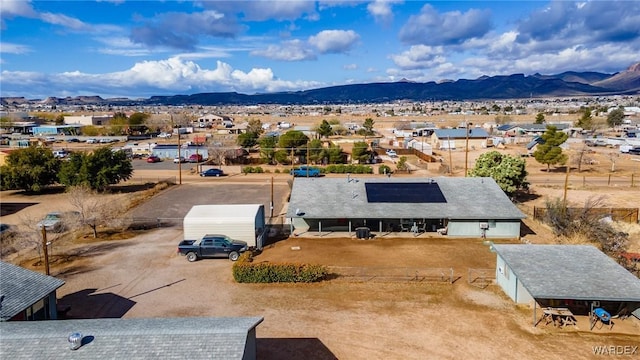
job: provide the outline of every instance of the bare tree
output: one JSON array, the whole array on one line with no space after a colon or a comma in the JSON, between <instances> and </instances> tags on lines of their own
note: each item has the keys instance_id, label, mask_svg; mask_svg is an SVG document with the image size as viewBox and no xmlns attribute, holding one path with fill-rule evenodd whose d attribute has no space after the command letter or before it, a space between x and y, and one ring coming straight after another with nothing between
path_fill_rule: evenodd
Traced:
<instances>
[{"instance_id":1,"label":"bare tree","mask_svg":"<svg viewBox=\"0 0 640 360\"><path fill-rule=\"evenodd\" d=\"M607 157L611 163L611 172L615 172L615 167L616 163L620 156L619 153L618 153L613 152L609 153Z\"/></svg>"},{"instance_id":2,"label":"bare tree","mask_svg":"<svg viewBox=\"0 0 640 360\"><path fill-rule=\"evenodd\" d=\"M98 238L98 227L103 226L122 228L128 228L129 222L123 214L127 209L127 201L113 200L105 203L104 198L87 186L81 185L72 187L67 192L69 202L78 213L78 218L77 227L79 228L84 225L88 226L92 229L94 238Z\"/></svg>"},{"instance_id":3,"label":"bare tree","mask_svg":"<svg viewBox=\"0 0 640 360\"><path fill-rule=\"evenodd\" d=\"M215 164L221 166L226 165L228 159L233 159L237 157L236 150L237 152L237 147L234 140L232 136L219 136L211 139L209 143L207 148L208 152L209 160Z\"/></svg>"}]
</instances>

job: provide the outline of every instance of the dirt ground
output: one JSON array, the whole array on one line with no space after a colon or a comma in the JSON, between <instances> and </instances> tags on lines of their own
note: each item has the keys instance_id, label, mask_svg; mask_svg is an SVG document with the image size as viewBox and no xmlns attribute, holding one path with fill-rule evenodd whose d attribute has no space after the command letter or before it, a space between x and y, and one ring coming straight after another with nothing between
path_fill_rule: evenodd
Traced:
<instances>
[{"instance_id":1,"label":"dirt ground","mask_svg":"<svg viewBox=\"0 0 640 360\"><path fill-rule=\"evenodd\" d=\"M468 269L494 269L495 256L482 241L471 239L447 239L423 235L419 237L387 235L368 240L313 235L288 239L269 246L254 260L320 263L342 271L347 267L359 269L367 275L344 281L339 278L315 284L289 284L253 285L234 283L231 273L232 262L224 260L206 260L190 263L174 252L182 236L181 228L176 227L131 234L131 238L107 240L84 237L72 241L61 236L52 243L52 274L66 282L58 293L62 305L71 305L70 318L105 317L263 316L265 321L257 327L259 359L421 359L425 358L454 359L473 357L480 359L511 358L528 359L589 359L602 357L594 354L593 346L637 346L640 341L640 321L633 319L618 321L612 330L605 328L589 331L587 317L578 316L578 328L560 328L541 324L534 328L532 309L515 305L496 286L479 287L468 284L474 273ZM594 196L604 196L608 207L638 207L640 202L640 163L628 156L617 156L613 181L609 180L611 149L596 148L591 165L583 165L581 173L572 165L567 197L571 203L580 204ZM25 220L38 219L52 209L71 210L64 194L56 193L34 196L13 192L1 192L2 222L16 225ZM534 206L542 206L547 199L564 196L564 169L548 172L531 158L527 158L527 168L530 174L531 196L518 205L530 216ZM528 230L521 240L532 243L556 243L548 227L528 217L524 223ZM32 244L27 250L1 259L42 272L42 266ZM437 268L454 270L454 284L412 276ZM222 181L252 184L249 180L266 181L273 175L283 184L288 176L272 174L228 177ZM625 225L631 239L631 249L640 252L640 225ZM441 171L426 171L416 159L408 159L416 171L411 176L447 176ZM372 275L375 271L404 275L379 282ZM183 173L183 182L203 182L197 175ZM463 164L464 151L452 153L454 163ZM500 151L519 155L523 148L514 146ZM481 150L469 152L470 168ZM239 168L229 167L224 172L239 174ZM136 172L135 176L147 176L154 171ZM458 167L454 176L463 176L463 167ZM635 178L635 186L631 187L632 173ZM392 124L380 122L379 127Z\"/></svg>"}]
</instances>

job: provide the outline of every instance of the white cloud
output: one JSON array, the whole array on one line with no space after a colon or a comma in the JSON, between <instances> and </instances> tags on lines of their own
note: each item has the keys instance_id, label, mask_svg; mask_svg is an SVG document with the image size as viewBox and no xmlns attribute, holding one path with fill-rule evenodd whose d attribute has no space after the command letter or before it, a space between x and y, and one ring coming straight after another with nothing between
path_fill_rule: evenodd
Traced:
<instances>
[{"instance_id":1,"label":"white cloud","mask_svg":"<svg viewBox=\"0 0 640 360\"><path fill-rule=\"evenodd\" d=\"M423 45L410 46L410 49L398 55L391 55L390 57L396 65L405 70L428 68L434 67L445 62L444 51L442 46L434 47Z\"/></svg>"},{"instance_id":2,"label":"white cloud","mask_svg":"<svg viewBox=\"0 0 640 360\"><path fill-rule=\"evenodd\" d=\"M401 3L403 1L393 0L375 0L367 5L367 10L374 18L378 22L386 23L390 22L393 18L393 14L392 7L393 4Z\"/></svg>"},{"instance_id":3,"label":"white cloud","mask_svg":"<svg viewBox=\"0 0 640 360\"><path fill-rule=\"evenodd\" d=\"M343 66L343 69L348 70L357 70L359 65L351 63L353 64L347 64Z\"/></svg>"},{"instance_id":4,"label":"white cloud","mask_svg":"<svg viewBox=\"0 0 640 360\"><path fill-rule=\"evenodd\" d=\"M26 45L16 44L10 43L0 42L0 53L22 54L32 52L32 48L30 46Z\"/></svg>"},{"instance_id":5,"label":"white cloud","mask_svg":"<svg viewBox=\"0 0 640 360\"><path fill-rule=\"evenodd\" d=\"M2 18L23 17L35 18L37 14L33 9L30 1L20 0L4 0L0 2L0 15Z\"/></svg>"},{"instance_id":6,"label":"white cloud","mask_svg":"<svg viewBox=\"0 0 640 360\"><path fill-rule=\"evenodd\" d=\"M353 30L324 30L308 38L308 43L317 48L320 53L341 53L350 50L361 37Z\"/></svg>"},{"instance_id":7,"label":"white cloud","mask_svg":"<svg viewBox=\"0 0 640 360\"><path fill-rule=\"evenodd\" d=\"M265 49L255 50L250 52L251 55L260 56L271 59L286 61L292 61L315 60L317 56L308 48L307 44L299 40L292 40L283 42L279 45L270 45Z\"/></svg>"},{"instance_id":8,"label":"white cloud","mask_svg":"<svg viewBox=\"0 0 640 360\"><path fill-rule=\"evenodd\" d=\"M102 74L88 74L77 71L52 74L46 74L31 72L2 71L4 94L9 97L27 90L35 96L58 96L63 93L68 95L107 94L114 96L145 96L184 93L236 91L246 93L284 91L306 89L322 86L321 83L310 81L289 81L278 79L270 68L253 68L247 72L237 69L226 63L217 61L214 69L203 68L194 62L174 57L164 60L139 62L129 69L124 71ZM69 94L65 89L76 89L74 94Z\"/></svg>"}]
</instances>

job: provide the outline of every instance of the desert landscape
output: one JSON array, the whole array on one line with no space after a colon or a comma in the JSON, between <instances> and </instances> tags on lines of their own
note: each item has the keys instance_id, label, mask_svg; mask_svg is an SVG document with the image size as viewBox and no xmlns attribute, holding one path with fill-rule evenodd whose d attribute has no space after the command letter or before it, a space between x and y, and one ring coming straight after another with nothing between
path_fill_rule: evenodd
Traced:
<instances>
[{"instance_id":1,"label":"desert landscape","mask_svg":"<svg viewBox=\"0 0 640 360\"><path fill-rule=\"evenodd\" d=\"M206 260L190 263L174 251L182 237L181 226L147 230L104 232L94 239L88 229L53 237L50 251L51 275L66 281L58 292L59 304L70 307L66 318L122 317L263 316L265 320L258 328L258 359L308 358L313 359L419 359L424 358L457 359L472 355L479 359L506 358L536 359L545 358L589 359L598 357L594 346L636 346L640 338L640 321L634 318L616 321L615 327L590 329L587 316L578 316L578 327L558 328L542 323L534 327L532 309L516 305L496 286L490 282L479 285L473 281L495 274L495 256L483 241L476 239L449 239L437 236L391 233L365 241L339 234L310 234L272 242L253 261L323 264L343 275L350 271L352 276L335 276L317 284L237 284L231 274L232 263L226 260ZM640 194L638 187L639 162L630 155L615 156L615 172L611 172L611 158L616 149L597 148L580 170L571 165L568 179L565 166L549 171L531 157L526 157L530 194L516 203L527 216L521 238L509 240L489 239L495 242L549 244L561 242L546 225L533 218L533 207L544 207L545 201L566 195L569 203L579 207L596 196L608 207L637 207ZM131 213L147 204L167 204L166 197L182 188L205 189L214 197L230 191L242 198L242 187L252 187L266 198L270 178L283 190L273 223L281 223L286 209L286 191L291 175L275 172L276 167L263 166L270 172L262 174L242 174L240 166L223 166L227 177L213 180L200 177L184 165L181 176L182 184L156 189L143 186L133 191L135 179L175 177L177 170L136 170L128 191L103 195L106 201L127 201L139 197ZM41 217L51 210L72 210L67 194L56 190L40 195L30 195L17 191L1 192L3 223L18 224ZM430 170L416 158L408 157L411 173L392 176L415 177L464 176L465 151L457 150L450 155L454 164L452 176L442 169ZM43 272L42 257L30 242L23 249L3 256L2 260ZM640 252L640 224L615 224L630 235L629 251ZM497 150L518 156L525 151L520 143ZM488 149L469 150L469 169L481 153ZM383 134L393 127L391 123L376 121L377 130ZM385 159L385 164L394 166L393 159ZM318 119L307 119L309 125Z\"/></svg>"}]
</instances>

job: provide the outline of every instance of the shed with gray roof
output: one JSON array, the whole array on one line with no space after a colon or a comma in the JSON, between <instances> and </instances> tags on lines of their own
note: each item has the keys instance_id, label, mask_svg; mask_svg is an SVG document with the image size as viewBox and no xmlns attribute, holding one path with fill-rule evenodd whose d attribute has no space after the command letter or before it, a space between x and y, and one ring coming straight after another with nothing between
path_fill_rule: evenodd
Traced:
<instances>
[{"instance_id":1,"label":"shed with gray roof","mask_svg":"<svg viewBox=\"0 0 640 360\"><path fill-rule=\"evenodd\" d=\"M220 359L247 360L256 358L256 327L263 321L263 317L241 317L239 318L179 318L67 320L28 322L9 322L0 324L0 354L9 359L127 359ZM73 333L80 333L82 337L81 346L75 350L71 350L68 338Z\"/></svg>"},{"instance_id":2,"label":"shed with gray roof","mask_svg":"<svg viewBox=\"0 0 640 360\"><path fill-rule=\"evenodd\" d=\"M493 244L492 248L497 253L496 282L515 303L528 304L539 304L543 307L552 306L570 307L576 313L587 313L592 302L596 302L612 314L617 314L623 311L640 315L640 280L598 249L588 245L521 245Z\"/></svg>"},{"instance_id":3,"label":"shed with gray roof","mask_svg":"<svg viewBox=\"0 0 640 360\"><path fill-rule=\"evenodd\" d=\"M342 178L296 178L293 185L287 215L297 232L312 231L351 231L356 228L365 226L380 232L403 230L408 231L414 223L427 232L445 228L448 236L475 237L500 237L515 238L520 235L520 222L525 216L509 199L492 178L386 178L388 177L358 179L353 176L347 176Z\"/></svg>"},{"instance_id":4,"label":"shed with gray roof","mask_svg":"<svg viewBox=\"0 0 640 360\"><path fill-rule=\"evenodd\" d=\"M57 318L56 301L56 290L66 283L62 280L35 272L24 268L0 261L0 321L21 320L44 320Z\"/></svg>"}]
</instances>

